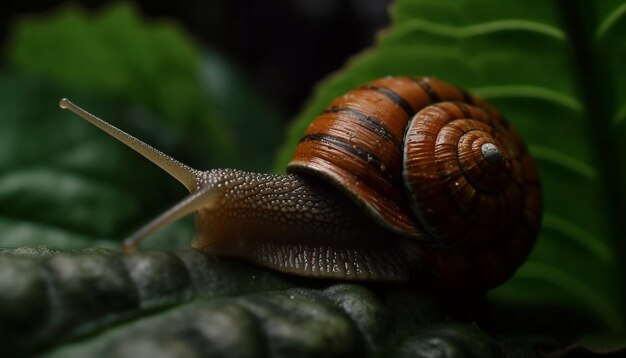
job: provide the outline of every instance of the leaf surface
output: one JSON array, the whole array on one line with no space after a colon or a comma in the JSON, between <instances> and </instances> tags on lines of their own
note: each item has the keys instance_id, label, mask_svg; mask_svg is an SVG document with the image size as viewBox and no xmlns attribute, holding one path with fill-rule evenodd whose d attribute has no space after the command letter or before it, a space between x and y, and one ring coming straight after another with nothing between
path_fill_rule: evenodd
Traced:
<instances>
[{"instance_id":1,"label":"leaf surface","mask_svg":"<svg viewBox=\"0 0 626 358\"><path fill-rule=\"evenodd\" d=\"M320 84L315 95L292 126L287 142L278 161L277 168L284 168L292 151L308 124L337 96L369 80L390 75L429 75L460 85L491 102L519 131L527 143L539 169L544 199L544 219L541 234L531 257L510 282L492 292L491 298L499 302L527 305L549 305L587 312L607 330L624 332L624 265L623 222L624 186L623 165L625 155L623 121L619 120L623 106L625 45L624 3L616 1L602 2L550 1L506 2L457 0L442 2L418 1L399 1L393 8L393 27L381 35L376 45L351 59L346 66Z\"/></svg>"},{"instance_id":2,"label":"leaf surface","mask_svg":"<svg viewBox=\"0 0 626 358\"><path fill-rule=\"evenodd\" d=\"M530 354L538 346L555 346L552 340L535 338L523 344L495 338L473 325L445 320L455 308L441 303L433 296L413 290L401 289L376 294L363 286L352 284L323 284L278 274L233 260L211 257L189 248L176 251L144 251L130 256L103 249L90 249L68 252L42 247L24 247L0 250L0 288L3 293L0 303L0 340L4 352L10 355L37 353L42 356L57 357L108 356L112 357L161 356L211 356L230 357L253 356L288 357L391 355L400 357L445 352L468 357L499 357L499 345L507 345L506 351ZM19 273L21 280L13 279Z\"/></svg>"},{"instance_id":3,"label":"leaf surface","mask_svg":"<svg viewBox=\"0 0 626 358\"><path fill-rule=\"evenodd\" d=\"M161 120L178 129L184 137L194 165L228 165L242 169L265 170L279 140L281 116L263 97L250 88L236 69L213 51L200 49L174 21L148 21L142 18L134 8L127 3L108 6L99 12L90 14L73 7L67 7L45 16L29 17L19 20L8 53L12 65L22 72L106 97L120 98L132 103L141 104Z\"/></svg>"}]
</instances>

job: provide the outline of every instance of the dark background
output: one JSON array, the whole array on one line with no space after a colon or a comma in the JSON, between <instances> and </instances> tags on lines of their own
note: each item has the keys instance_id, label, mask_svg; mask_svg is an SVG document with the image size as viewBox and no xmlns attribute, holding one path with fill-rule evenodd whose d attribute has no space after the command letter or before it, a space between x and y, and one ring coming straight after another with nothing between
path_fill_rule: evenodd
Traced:
<instances>
[{"instance_id":1,"label":"dark background","mask_svg":"<svg viewBox=\"0 0 626 358\"><path fill-rule=\"evenodd\" d=\"M145 0L134 2L145 16L151 18L169 18L178 20L195 40L210 48L217 50L233 62L248 79L254 88L261 92L289 118L293 117L304 101L310 94L315 83L331 72L341 67L348 57L371 44L379 30L387 25L389 0L235 0L181 1L165 2ZM44 13L69 2L48 0L44 1L3 1L0 7L0 57L5 59L4 50L9 39L12 20L24 14ZM111 2L90 0L76 3L87 9L96 9Z\"/></svg>"}]
</instances>

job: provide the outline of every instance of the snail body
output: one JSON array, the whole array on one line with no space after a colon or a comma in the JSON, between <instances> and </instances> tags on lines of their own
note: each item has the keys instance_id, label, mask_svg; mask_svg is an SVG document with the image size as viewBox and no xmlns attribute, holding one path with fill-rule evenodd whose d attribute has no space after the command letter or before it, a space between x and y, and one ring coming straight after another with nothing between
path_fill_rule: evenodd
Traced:
<instances>
[{"instance_id":1,"label":"snail body","mask_svg":"<svg viewBox=\"0 0 626 358\"><path fill-rule=\"evenodd\" d=\"M194 170L86 112L65 99L60 102L61 107L70 109L143 155L184 184L191 193L179 203L142 228L124 243L129 251L152 232L190 213L196 215L196 235L191 245L210 254L238 257L275 270L310 277L383 282L403 282L414 280L422 285L449 292L485 291L507 280L529 255L539 230L541 218L541 195L537 173L524 143L501 115L487 103L459 88L439 80L423 77L386 77L368 83L336 99L307 128L284 175L253 173L232 169Z\"/></svg>"}]
</instances>

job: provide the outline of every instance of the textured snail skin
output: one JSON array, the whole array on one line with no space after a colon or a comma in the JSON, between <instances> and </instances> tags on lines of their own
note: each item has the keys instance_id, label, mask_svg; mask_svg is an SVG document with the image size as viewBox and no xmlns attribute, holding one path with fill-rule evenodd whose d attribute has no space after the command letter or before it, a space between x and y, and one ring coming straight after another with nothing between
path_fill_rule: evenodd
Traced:
<instances>
[{"instance_id":1,"label":"textured snail skin","mask_svg":"<svg viewBox=\"0 0 626 358\"><path fill-rule=\"evenodd\" d=\"M302 276L367 281L404 282L409 279L410 272L400 240L380 241L391 234L377 225L340 192L317 178L294 174L279 175L252 173L231 169L216 169L201 174L198 187L212 186L220 189L221 193L213 209L199 209L196 214L196 237L191 245L212 255L243 257L249 261L277 270Z\"/></svg>"},{"instance_id":2,"label":"textured snail skin","mask_svg":"<svg viewBox=\"0 0 626 358\"><path fill-rule=\"evenodd\" d=\"M237 257L280 271L308 277L388 282L414 281L419 285L447 292L482 292L507 280L526 259L537 237L541 221L541 194L538 176L524 142L495 109L480 99L453 85L426 77L386 77L368 83L336 99L311 123L297 147L284 175L249 173L233 169L216 169L202 172L191 168L92 115L64 98L60 104L140 153L177 179L191 191L190 195L151 222L125 241L127 251L133 251L140 241L155 231L188 214L195 213L197 231L192 246L211 254Z\"/></svg>"}]
</instances>

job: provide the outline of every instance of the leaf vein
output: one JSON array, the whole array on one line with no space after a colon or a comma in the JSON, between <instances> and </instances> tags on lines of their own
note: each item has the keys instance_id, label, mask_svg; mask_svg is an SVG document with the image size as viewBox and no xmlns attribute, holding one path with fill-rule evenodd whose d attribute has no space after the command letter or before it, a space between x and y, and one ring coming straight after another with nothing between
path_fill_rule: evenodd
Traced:
<instances>
[{"instance_id":1,"label":"leaf vein","mask_svg":"<svg viewBox=\"0 0 626 358\"><path fill-rule=\"evenodd\" d=\"M434 34L448 37L463 38L481 36L506 31L521 31L537 33L547 36L560 41L565 41L566 37L565 33L556 27L527 20L522 20L514 19L493 21L475 24L461 27L457 27L419 19L408 22L400 28L396 29L395 34L399 34L416 30L420 30Z\"/></svg>"},{"instance_id":2,"label":"leaf vein","mask_svg":"<svg viewBox=\"0 0 626 358\"><path fill-rule=\"evenodd\" d=\"M529 145L532 154L537 160L541 160L564 168L581 176L590 180L595 180L597 177L597 172L593 167L584 162L559 151L538 145Z\"/></svg>"},{"instance_id":3,"label":"leaf vein","mask_svg":"<svg viewBox=\"0 0 626 358\"><path fill-rule=\"evenodd\" d=\"M608 246L603 243L600 238L592 234L570 221L554 214L544 213L543 220L544 227L559 233L577 243L592 253L602 261L613 261L614 258Z\"/></svg>"},{"instance_id":4,"label":"leaf vein","mask_svg":"<svg viewBox=\"0 0 626 358\"><path fill-rule=\"evenodd\" d=\"M557 91L537 86L525 85L504 85L502 86L492 86L476 88L472 88L472 92L478 95L484 99L488 99L510 97L522 97L535 98L558 104L571 110L578 113L583 113L583 104L577 99Z\"/></svg>"},{"instance_id":5,"label":"leaf vein","mask_svg":"<svg viewBox=\"0 0 626 358\"><path fill-rule=\"evenodd\" d=\"M595 40L598 42L602 40L602 39L617 22L626 15L626 2L618 7L606 17L598 27L595 34Z\"/></svg>"}]
</instances>

